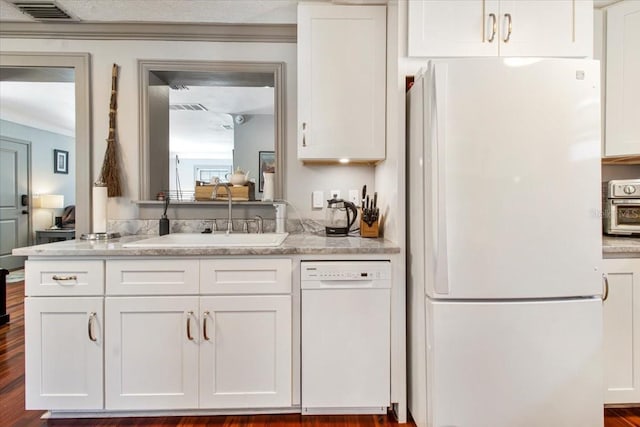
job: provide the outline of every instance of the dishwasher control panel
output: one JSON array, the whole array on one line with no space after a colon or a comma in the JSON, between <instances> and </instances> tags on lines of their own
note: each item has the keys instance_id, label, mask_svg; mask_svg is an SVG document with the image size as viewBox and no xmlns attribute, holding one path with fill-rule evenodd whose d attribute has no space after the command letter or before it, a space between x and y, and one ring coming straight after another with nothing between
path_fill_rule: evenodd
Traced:
<instances>
[{"instance_id":1,"label":"dishwasher control panel","mask_svg":"<svg viewBox=\"0 0 640 427\"><path fill-rule=\"evenodd\" d=\"M362 281L381 280L386 281L390 280L391 274L391 269L390 262L386 261L303 261L301 264L301 281Z\"/></svg>"}]
</instances>

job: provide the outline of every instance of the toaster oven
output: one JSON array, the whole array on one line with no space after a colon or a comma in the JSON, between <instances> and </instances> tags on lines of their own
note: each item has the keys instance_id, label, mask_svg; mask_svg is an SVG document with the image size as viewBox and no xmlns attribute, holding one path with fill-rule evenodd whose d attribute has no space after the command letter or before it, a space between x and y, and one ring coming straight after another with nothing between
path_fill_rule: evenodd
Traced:
<instances>
[{"instance_id":1,"label":"toaster oven","mask_svg":"<svg viewBox=\"0 0 640 427\"><path fill-rule=\"evenodd\" d=\"M640 234L640 179L626 179L624 180L611 180L603 185L603 230L605 234L618 235L625 235Z\"/></svg>"}]
</instances>

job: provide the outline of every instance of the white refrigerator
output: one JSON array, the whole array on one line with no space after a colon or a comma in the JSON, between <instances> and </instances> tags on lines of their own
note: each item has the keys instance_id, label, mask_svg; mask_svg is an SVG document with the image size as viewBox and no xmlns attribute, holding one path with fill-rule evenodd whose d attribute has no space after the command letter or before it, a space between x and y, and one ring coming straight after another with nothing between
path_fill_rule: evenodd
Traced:
<instances>
[{"instance_id":1,"label":"white refrigerator","mask_svg":"<svg viewBox=\"0 0 640 427\"><path fill-rule=\"evenodd\" d=\"M408 96L408 195L408 353L409 409L419 427L587 427L603 426L602 355L602 309L600 165L600 105L599 62L589 60L512 58L434 60L417 76Z\"/></svg>"}]
</instances>

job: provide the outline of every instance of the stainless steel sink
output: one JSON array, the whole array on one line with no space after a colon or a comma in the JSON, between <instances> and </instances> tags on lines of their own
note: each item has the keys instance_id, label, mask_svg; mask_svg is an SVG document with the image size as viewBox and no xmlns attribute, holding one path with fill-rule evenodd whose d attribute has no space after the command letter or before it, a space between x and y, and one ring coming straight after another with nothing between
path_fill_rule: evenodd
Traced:
<instances>
[{"instance_id":1,"label":"stainless steel sink","mask_svg":"<svg viewBox=\"0 0 640 427\"><path fill-rule=\"evenodd\" d=\"M275 247L281 245L288 235L288 233L265 233L261 234L233 233L228 234L224 233L207 234L195 233L176 233L137 241L123 244L123 248L195 248L218 247Z\"/></svg>"}]
</instances>

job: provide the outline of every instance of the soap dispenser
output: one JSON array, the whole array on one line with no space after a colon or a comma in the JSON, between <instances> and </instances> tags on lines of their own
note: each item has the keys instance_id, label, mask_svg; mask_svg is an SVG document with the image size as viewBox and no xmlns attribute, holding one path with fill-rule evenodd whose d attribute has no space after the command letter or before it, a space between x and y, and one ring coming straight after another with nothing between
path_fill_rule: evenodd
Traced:
<instances>
[{"instance_id":1,"label":"soap dispenser","mask_svg":"<svg viewBox=\"0 0 640 427\"><path fill-rule=\"evenodd\" d=\"M164 207L164 211L160 220L159 221L159 234L160 236L165 235L170 233L170 225L169 220L167 217L167 210L169 203L170 200L168 196L165 198Z\"/></svg>"}]
</instances>

